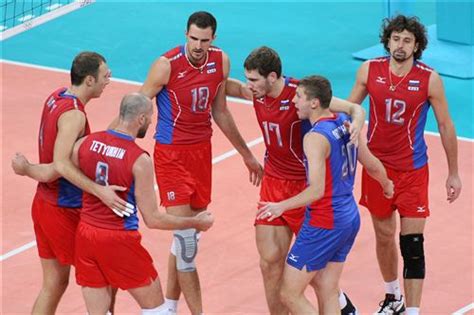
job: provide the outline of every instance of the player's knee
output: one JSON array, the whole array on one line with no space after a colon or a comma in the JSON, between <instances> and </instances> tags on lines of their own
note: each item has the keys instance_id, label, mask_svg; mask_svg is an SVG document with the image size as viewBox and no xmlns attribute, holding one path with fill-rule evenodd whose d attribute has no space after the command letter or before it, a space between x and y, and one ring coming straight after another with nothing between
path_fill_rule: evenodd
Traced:
<instances>
[{"instance_id":1,"label":"player's knee","mask_svg":"<svg viewBox=\"0 0 474 315\"><path fill-rule=\"evenodd\" d=\"M423 234L409 234L407 235L400 235L400 246L401 252L404 262L404 266L403 277L406 279L425 279L425 268L424 245L423 246L424 239Z\"/></svg>"},{"instance_id":2,"label":"player's knee","mask_svg":"<svg viewBox=\"0 0 474 315\"><path fill-rule=\"evenodd\" d=\"M395 226L383 225L385 226L380 226L376 228L376 239L377 243L382 245L385 247L389 246L391 243L395 244L396 226Z\"/></svg>"},{"instance_id":3,"label":"player's knee","mask_svg":"<svg viewBox=\"0 0 474 315\"><path fill-rule=\"evenodd\" d=\"M181 272L191 272L196 270L195 259L198 249L198 235L195 229L188 229L184 230L174 230L174 247L176 258L177 270Z\"/></svg>"},{"instance_id":4,"label":"player's knee","mask_svg":"<svg viewBox=\"0 0 474 315\"><path fill-rule=\"evenodd\" d=\"M260 251L260 266L262 269L273 268L278 265L279 266L283 267L285 265L282 263L286 258L287 252L288 250L284 251L280 249L275 246L267 246L264 250Z\"/></svg>"},{"instance_id":5,"label":"player's knee","mask_svg":"<svg viewBox=\"0 0 474 315\"><path fill-rule=\"evenodd\" d=\"M69 277L45 277L43 280L43 290L53 293L60 292L64 292L68 286L69 282Z\"/></svg>"}]
</instances>

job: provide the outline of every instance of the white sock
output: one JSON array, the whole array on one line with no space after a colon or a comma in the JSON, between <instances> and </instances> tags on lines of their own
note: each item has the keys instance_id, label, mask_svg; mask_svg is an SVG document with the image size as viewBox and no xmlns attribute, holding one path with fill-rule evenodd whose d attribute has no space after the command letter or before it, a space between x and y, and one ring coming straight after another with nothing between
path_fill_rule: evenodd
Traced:
<instances>
[{"instance_id":1,"label":"white sock","mask_svg":"<svg viewBox=\"0 0 474 315\"><path fill-rule=\"evenodd\" d=\"M407 307L405 311L405 315L419 315L419 312L420 308L418 307Z\"/></svg>"},{"instance_id":2,"label":"white sock","mask_svg":"<svg viewBox=\"0 0 474 315\"><path fill-rule=\"evenodd\" d=\"M153 309L142 309L141 312L142 315L168 315L169 313L168 307L167 307L165 303L164 303L159 306Z\"/></svg>"},{"instance_id":3,"label":"white sock","mask_svg":"<svg viewBox=\"0 0 474 315\"><path fill-rule=\"evenodd\" d=\"M342 290L340 290L339 293L338 300L339 298L340 309L342 309L347 305L347 301L345 296Z\"/></svg>"},{"instance_id":4,"label":"white sock","mask_svg":"<svg viewBox=\"0 0 474 315\"><path fill-rule=\"evenodd\" d=\"M179 300L176 300L165 298L165 301L164 306L165 304L170 312L175 314L177 313L178 301Z\"/></svg>"},{"instance_id":5,"label":"white sock","mask_svg":"<svg viewBox=\"0 0 474 315\"><path fill-rule=\"evenodd\" d=\"M395 295L395 299L399 300L401 297L401 293L399 280L397 278L396 280L389 282L385 282L385 292L389 294L393 294Z\"/></svg>"}]
</instances>

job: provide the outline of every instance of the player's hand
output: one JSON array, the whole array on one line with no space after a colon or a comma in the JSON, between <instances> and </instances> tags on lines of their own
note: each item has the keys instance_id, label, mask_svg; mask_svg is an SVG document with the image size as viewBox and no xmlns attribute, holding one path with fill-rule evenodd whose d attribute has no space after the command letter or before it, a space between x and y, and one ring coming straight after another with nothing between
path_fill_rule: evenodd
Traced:
<instances>
[{"instance_id":1,"label":"player's hand","mask_svg":"<svg viewBox=\"0 0 474 315\"><path fill-rule=\"evenodd\" d=\"M256 159L252 154L251 157L246 159L244 159L244 162L249 171L249 180L253 185L258 186L260 185L263 175L263 168L262 166Z\"/></svg>"},{"instance_id":2,"label":"player's hand","mask_svg":"<svg viewBox=\"0 0 474 315\"><path fill-rule=\"evenodd\" d=\"M249 87L244 83L243 82L240 86L240 93L242 97L248 100L252 100L253 98L253 94Z\"/></svg>"},{"instance_id":3,"label":"player's hand","mask_svg":"<svg viewBox=\"0 0 474 315\"><path fill-rule=\"evenodd\" d=\"M20 153L18 151L12 159L11 164L13 170L17 175L24 176L27 174L27 170L29 163L25 156Z\"/></svg>"},{"instance_id":4,"label":"player's hand","mask_svg":"<svg viewBox=\"0 0 474 315\"><path fill-rule=\"evenodd\" d=\"M258 201L259 208L257 211L257 219L261 220L262 219L267 219L269 222L281 216L285 209L281 206L281 203L277 203L261 201L259 203Z\"/></svg>"},{"instance_id":5,"label":"player's hand","mask_svg":"<svg viewBox=\"0 0 474 315\"><path fill-rule=\"evenodd\" d=\"M120 217L129 216L134 213L134 205L125 201L119 197L116 193L116 191L124 191L128 188L114 185L108 185L106 186L100 186L97 196L101 201L113 211L116 215Z\"/></svg>"},{"instance_id":6,"label":"player's hand","mask_svg":"<svg viewBox=\"0 0 474 315\"><path fill-rule=\"evenodd\" d=\"M214 222L214 218L212 214L211 213L207 211L204 211L199 213L194 217L198 220L197 224L196 229L200 231L206 231L212 226Z\"/></svg>"},{"instance_id":7,"label":"player's hand","mask_svg":"<svg viewBox=\"0 0 474 315\"><path fill-rule=\"evenodd\" d=\"M361 125L355 121L351 122L345 121L344 124L347 129L348 129L350 136L350 142L356 146L357 148L358 144L358 141L360 133L363 127L363 125Z\"/></svg>"},{"instance_id":8,"label":"player's hand","mask_svg":"<svg viewBox=\"0 0 474 315\"><path fill-rule=\"evenodd\" d=\"M393 199L394 191L394 185L392 181L390 180L388 180L383 187L384 194L385 198L391 199L392 197Z\"/></svg>"},{"instance_id":9,"label":"player's hand","mask_svg":"<svg viewBox=\"0 0 474 315\"><path fill-rule=\"evenodd\" d=\"M459 196L462 188L462 184L460 179L458 175L457 174L455 175L449 175L446 181L447 199L448 200L450 204L451 203L455 201Z\"/></svg>"}]
</instances>

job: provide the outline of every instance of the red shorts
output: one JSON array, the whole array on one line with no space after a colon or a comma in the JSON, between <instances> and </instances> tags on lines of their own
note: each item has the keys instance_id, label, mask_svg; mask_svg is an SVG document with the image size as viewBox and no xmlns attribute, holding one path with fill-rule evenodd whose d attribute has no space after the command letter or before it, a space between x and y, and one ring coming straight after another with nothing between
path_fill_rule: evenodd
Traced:
<instances>
[{"instance_id":1,"label":"red shorts","mask_svg":"<svg viewBox=\"0 0 474 315\"><path fill-rule=\"evenodd\" d=\"M34 198L32 205L32 216L38 251L40 257L44 259L57 259L62 265L74 265L74 247L76 230L79 220L79 209L58 207L58 206L51 204L46 201L37 193Z\"/></svg>"},{"instance_id":2,"label":"red shorts","mask_svg":"<svg viewBox=\"0 0 474 315\"><path fill-rule=\"evenodd\" d=\"M158 274L153 265L153 260L147 251L141 244L141 234L137 231L113 230L98 228L80 221L77 231L76 238L76 258L75 262L77 283L82 286L98 288L109 286L126 290L146 286L150 284L157 278Z\"/></svg>"},{"instance_id":3,"label":"red shorts","mask_svg":"<svg viewBox=\"0 0 474 315\"><path fill-rule=\"evenodd\" d=\"M424 218L428 217L430 213L428 205L428 189L429 175L428 164L418 169L410 171L397 171L386 167L387 174L394 184L394 196L391 200L384 197L382 188L378 182L370 176L364 169L362 175L362 195L359 203L368 208L371 214L379 218L387 218L391 216L394 210L398 210L401 217L416 218Z\"/></svg>"},{"instance_id":4,"label":"red shorts","mask_svg":"<svg viewBox=\"0 0 474 315\"><path fill-rule=\"evenodd\" d=\"M164 207L183 205L189 204L193 209L202 209L207 207L211 200L212 162L211 144L208 141L203 143L188 145L165 145L157 143L155 145L154 156L155 172L160 194L161 203Z\"/></svg>"},{"instance_id":5,"label":"red shorts","mask_svg":"<svg viewBox=\"0 0 474 315\"><path fill-rule=\"evenodd\" d=\"M260 195L260 201L278 202L294 196L298 194L306 188L306 180L286 180L264 175L261 186ZM275 219L270 222L266 219L256 219L254 225L288 226L295 234L297 234L304 220L305 206L283 212L283 215Z\"/></svg>"}]
</instances>

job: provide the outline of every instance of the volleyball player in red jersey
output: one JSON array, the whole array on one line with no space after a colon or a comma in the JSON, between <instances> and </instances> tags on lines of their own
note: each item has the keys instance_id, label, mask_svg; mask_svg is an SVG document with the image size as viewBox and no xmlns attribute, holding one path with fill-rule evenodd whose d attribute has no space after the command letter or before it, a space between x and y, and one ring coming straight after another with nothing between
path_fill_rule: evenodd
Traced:
<instances>
[{"instance_id":1,"label":"volleyball player in red jersey","mask_svg":"<svg viewBox=\"0 0 474 315\"><path fill-rule=\"evenodd\" d=\"M306 181L303 152L303 136L312 127L308 120L299 120L293 100L298 84L298 79L282 76L282 67L280 58L275 50L264 46L252 51L244 62L245 75L247 79L247 85L230 78L225 92L230 96L245 98L252 100L260 128L264 137L266 148L263 179L260 194L260 201L270 201L277 202L292 197L305 189ZM257 248L260 255L260 266L264 282L267 303L271 314L288 314L288 310L280 300L279 293L283 270L293 234L297 234L303 222L304 216L304 207L287 211L281 216L271 221L255 218ZM364 122L364 112L359 106L337 98L332 98L330 106L331 111L343 111L353 115L354 122L351 127L351 139L356 139ZM357 311L345 294L341 292L340 296L341 314L351 314Z\"/></svg>"},{"instance_id":2,"label":"volleyball player in red jersey","mask_svg":"<svg viewBox=\"0 0 474 315\"><path fill-rule=\"evenodd\" d=\"M32 214L38 250L43 271L43 284L31 313L54 314L60 299L67 287L70 269L74 256L74 239L79 216L79 210L82 205L82 189L89 191L100 198L118 214L123 216L126 202L118 197L113 191L120 188L116 186L101 186L86 178L70 161L73 146L77 139L90 133L85 107L89 100L99 97L110 80L110 71L103 56L93 52L82 52L75 57L71 69L71 87L61 88L52 93L45 102L42 115L38 140L40 164L30 164L23 155L19 154L12 160L12 167L18 175L26 175L39 181L32 207Z\"/></svg>"},{"instance_id":3,"label":"volleyball player in red jersey","mask_svg":"<svg viewBox=\"0 0 474 315\"><path fill-rule=\"evenodd\" d=\"M223 51L212 45L217 25L215 18L208 12L195 12L188 19L185 45L174 48L163 55L152 65L147 78L140 91L151 98L157 97L158 119L155 136L156 143L154 155L155 169L162 204L166 207L168 213L183 216L194 216L198 212L206 209L211 200L211 164L212 160L210 139L212 134L211 116L242 157L250 173L250 181L258 186L262 175L262 168L249 149L241 136L227 107L225 96L225 86L229 71L229 59ZM170 256L168 282L166 297L172 311L176 312L177 301L182 290L192 314L202 314L202 301L199 280L195 264L195 256L197 252L197 238L195 229L174 231L174 239ZM179 246L180 241L188 246Z\"/></svg>"},{"instance_id":4,"label":"volleyball player in red jersey","mask_svg":"<svg viewBox=\"0 0 474 315\"><path fill-rule=\"evenodd\" d=\"M377 314L399 314L405 310L404 299L401 293L398 277L398 258L395 239L396 225L395 209L400 213L400 247L404 265L403 273L407 315L418 314L421 301L423 280L425 276L424 241L424 230L426 219L429 215L428 196L428 178L427 149L423 136L428 110L431 105L434 111L448 164L448 177L446 181L447 200L451 203L457 199L461 190L461 182L458 174L457 151L457 140L454 126L448 111L448 106L440 76L433 69L418 61L427 45L426 29L416 17L398 16L384 20L380 39L390 56L366 61L359 69L349 100L360 104L368 94L370 98L370 113L368 133L368 146L372 153L382 161L395 185L395 197L389 200L383 197L380 186L364 172L362 182L362 195L360 203L368 208L371 214L376 238L376 250L379 266L385 282L386 296Z\"/></svg>"},{"instance_id":5,"label":"volleyball player in red jersey","mask_svg":"<svg viewBox=\"0 0 474 315\"><path fill-rule=\"evenodd\" d=\"M161 229L194 228L205 231L214 223L211 214L203 211L198 216L187 218L174 216L158 211L154 189L153 169L151 157L135 143L135 138L143 138L151 121L153 106L149 98L139 93L130 93L123 98L120 107L119 122L116 128L94 133L78 141L75 146L73 160L90 179L102 185L114 184L127 188L118 194L133 206L133 213L129 216L119 217L112 213L109 208L96 197L85 192L75 241L76 249L75 263L77 284L81 285L89 314L104 314L109 308L111 297L111 287L127 290L142 308L142 314L155 315L168 315L168 309L164 303L160 282L151 257L141 243L141 236L138 230L138 209L148 227Z\"/></svg>"}]
</instances>

